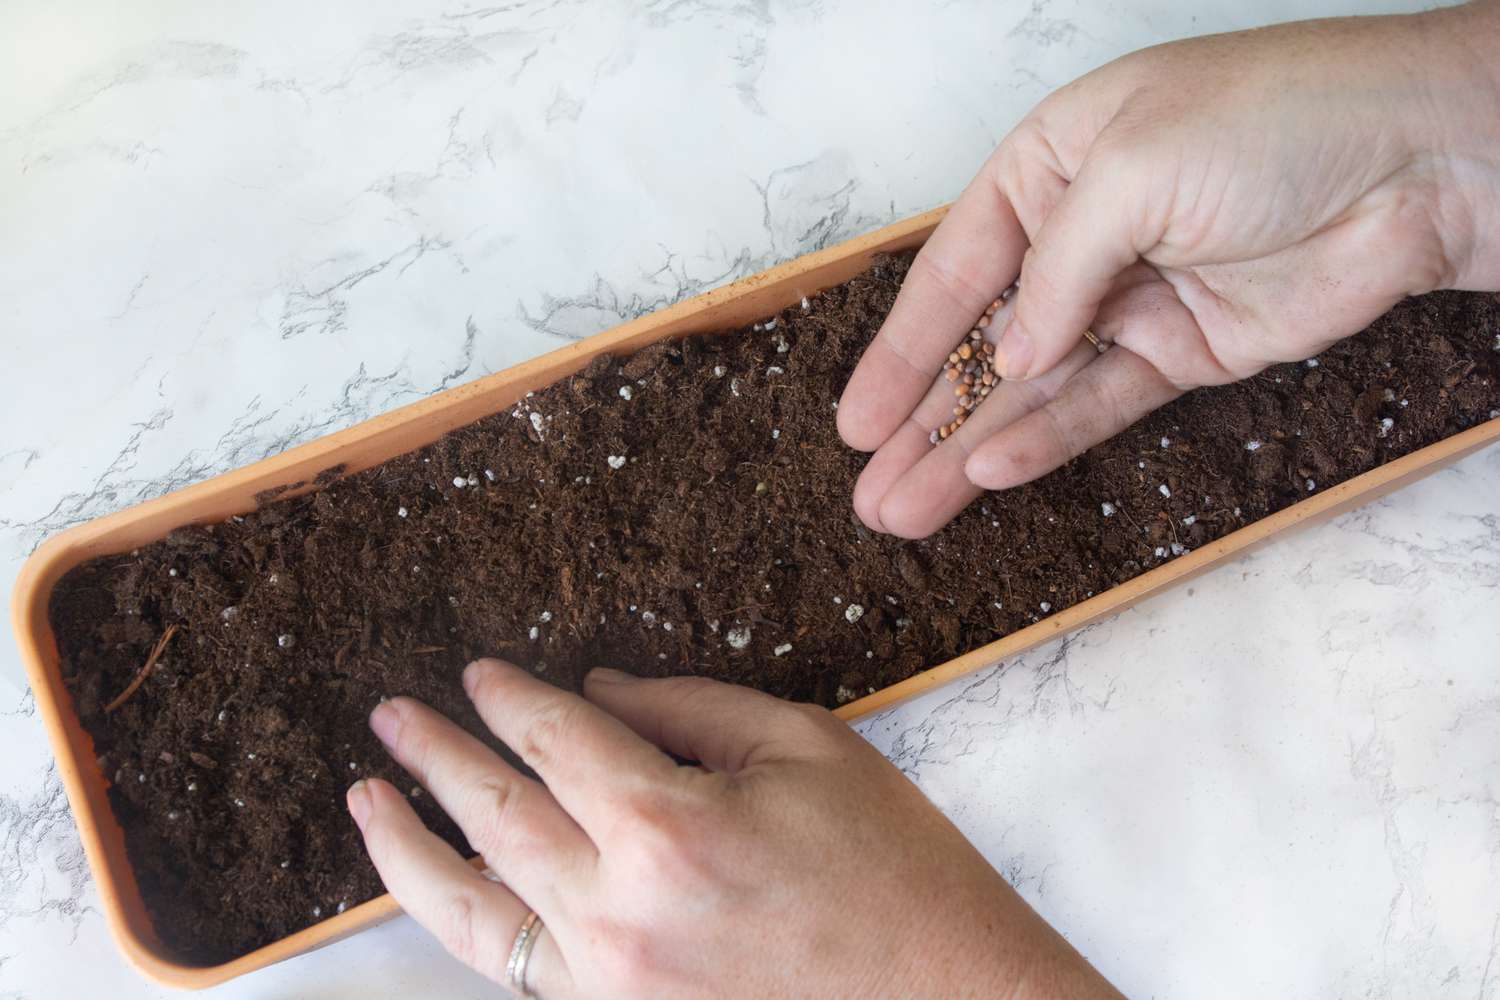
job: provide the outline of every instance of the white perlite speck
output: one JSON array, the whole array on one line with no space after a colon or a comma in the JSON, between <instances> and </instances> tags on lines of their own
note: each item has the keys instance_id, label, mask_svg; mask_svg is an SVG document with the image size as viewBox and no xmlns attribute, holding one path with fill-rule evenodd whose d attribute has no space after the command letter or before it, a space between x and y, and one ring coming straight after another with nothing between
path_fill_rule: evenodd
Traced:
<instances>
[{"instance_id":1,"label":"white perlite speck","mask_svg":"<svg viewBox=\"0 0 1500 1000\"><path fill-rule=\"evenodd\" d=\"M1159 484L1158 490L1164 498L1170 498L1172 494L1170 488L1165 484Z\"/></svg>"},{"instance_id":2,"label":"white perlite speck","mask_svg":"<svg viewBox=\"0 0 1500 1000\"><path fill-rule=\"evenodd\" d=\"M862 605L855 603L851 603L845 609L844 616L848 622L852 624L858 622L862 617L865 610Z\"/></svg>"},{"instance_id":3,"label":"white perlite speck","mask_svg":"<svg viewBox=\"0 0 1500 1000\"><path fill-rule=\"evenodd\" d=\"M839 704L843 704L856 699L858 694L847 686L841 685L836 689L835 695L836 699Z\"/></svg>"},{"instance_id":4,"label":"white perlite speck","mask_svg":"<svg viewBox=\"0 0 1500 1000\"><path fill-rule=\"evenodd\" d=\"M779 439L781 432L779 429L772 429L772 439L775 440Z\"/></svg>"},{"instance_id":5,"label":"white perlite speck","mask_svg":"<svg viewBox=\"0 0 1500 1000\"><path fill-rule=\"evenodd\" d=\"M607 457L607 464L611 470L618 470L624 467L627 461L626 456L622 455L611 455Z\"/></svg>"},{"instance_id":6,"label":"white perlite speck","mask_svg":"<svg viewBox=\"0 0 1500 1000\"><path fill-rule=\"evenodd\" d=\"M1154 551L1154 555L1159 558L1164 558L1167 554L1167 549L1163 547L1156 547Z\"/></svg>"},{"instance_id":7,"label":"white perlite speck","mask_svg":"<svg viewBox=\"0 0 1500 1000\"><path fill-rule=\"evenodd\" d=\"M1311 492L1316 489L1316 485L1315 481L1311 479L1307 479L1305 483L1307 491Z\"/></svg>"},{"instance_id":8,"label":"white perlite speck","mask_svg":"<svg viewBox=\"0 0 1500 1000\"><path fill-rule=\"evenodd\" d=\"M543 430L544 417L538 412L534 411L529 414L529 420L535 432L541 437Z\"/></svg>"},{"instance_id":9,"label":"white perlite speck","mask_svg":"<svg viewBox=\"0 0 1500 1000\"><path fill-rule=\"evenodd\" d=\"M1044 602L1039 603L1040 610L1044 613L1049 613L1052 609L1052 605L1048 602Z\"/></svg>"},{"instance_id":10,"label":"white perlite speck","mask_svg":"<svg viewBox=\"0 0 1500 1000\"><path fill-rule=\"evenodd\" d=\"M1190 515L1182 519L1183 525L1190 527L1197 522L1197 515Z\"/></svg>"},{"instance_id":11,"label":"white perlite speck","mask_svg":"<svg viewBox=\"0 0 1500 1000\"><path fill-rule=\"evenodd\" d=\"M801 308L804 312L810 310L811 306L807 297L803 297L801 301ZM1500 344L1500 338L1497 338L1497 346ZM1500 350L1500 345L1496 348Z\"/></svg>"},{"instance_id":12,"label":"white perlite speck","mask_svg":"<svg viewBox=\"0 0 1500 1000\"><path fill-rule=\"evenodd\" d=\"M552 612L545 610L539 615L539 622L546 623L551 621L553 617Z\"/></svg>"},{"instance_id":13,"label":"white perlite speck","mask_svg":"<svg viewBox=\"0 0 1500 1000\"><path fill-rule=\"evenodd\" d=\"M782 656L792 650L794 646L790 643L784 643L774 647L773 654L778 657Z\"/></svg>"},{"instance_id":14,"label":"white perlite speck","mask_svg":"<svg viewBox=\"0 0 1500 1000\"><path fill-rule=\"evenodd\" d=\"M1101 503L1101 512L1104 517L1111 517L1118 511L1114 504L1107 502Z\"/></svg>"},{"instance_id":15,"label":"white perlite speck","mask_svg":"<svg viewBox=\"0 0 1500 1000\"><path fill-rule=\"evenodd\" d=\"M1306 368L1315 368L1319 367L1319 361L1315 358L1310 358L1305 361Z\"/></svg>"},{"instance_id":16,"label":"white perlite speck","mask_svg":"<svg viewBox=\"0 0 1500 1000\"><path fill-rule=\"evenodd\" d=\"M530 640L535 641L539 638L540 632L538 626L531 626L528 633Z\"/></svg>"},{"instance_id":17,"label":"white perlite speck","mask_svg":"<svg viewBox=\"0 0 1500 1000\"><path fill-rule=\"evenodd\" d=\"M727 630L725 637L727 643L733 650L744 650L751 642L751 629L746 626L738 626Z\"/></svg>"},{"instance_id":18,"label":"white perlite speck","mask_svg":"<svg viewBox=\"0 0 1500 1000\"><path fill-rule=\"evenodd\" d=\"M491 469L484 469L484 475L486 480L492 482L496 481L496 474Z\"/></svg>"},{"instance_id":19,"label":"white perlite speck","mask_svg":"<svg viewBox=\"0 0 1500 1000\"><path fill-rule=\"evenodd\" d=\"M467 479L462 476L456 476L452 481L455 488L464 488L467 484Z\"/></svg>"},{"instance_id":20,"label":"white perlite speck","mask_svg":"<svg viewBox=\"0 0 1500 1000\"><path fill-rule=\"evenodd\" d=\"M1160 447L1164 449L1169 448L1171 443L1169 438L1163 436L1160 440Z\"/></svg>"},{"instance_id":21,"label":"white perlite speck","mask_svg":"<svg viewBox=\"0 0 1500 1000\"><path fill-rule=\"evenodd\" d=\"M409 512L407 508L403 506L398 507L397 513L398 517L403 518L403 519L408 517Z\"/></svg>"},{"instance_id":22,"label":"white perlite speck","mask_svg":"<svg viewBox=\"0 0 1500 1000\"><path fill-rule=\"evenodd\" d=\"M1171 552L1173 556L1180 556L1186 554L1189 550L1180 543L1174 542L1171 546Z\"/></svg>"},{"instance_id":23,"label":"white perlite speck","mask_svg":"<svg viewBox=\"0 0 1500 1000\"><path fill-rule=\"evenodd\" d=\"M784 374L784 369L778 366L769 366L766 371L766 375L779 375Z\"/></svg>"},{"instance_id":24,"label":"white perlite speck","mask_svg":"<svg viewBox=\"0 0 1500 1000\"><path fill-rule=\"evenodd\" d=\"M649 628L653 627L658 619L654 612L648 610L641 613L641 621Z\"/></svg>"},{"instance_id":25,"label":"white perlite speck","mask_svg":"<svg viewBox=\"0 0 1500 1000\"><path fill-rule=\"evenodd\" d=\"M1379 427L1378 436L1383 438L1389 434L1394 425L1394 420L1388 417L1381 419Z\"/></svg>"},{"instance_id":26,"label":"white perlite speck","mask_svg":"<svg viewBox=\"0 0 1500 1000\"><path fill-rule=\"evenodd\" d=\"M294 644L295 640L293 636L289 634L283 634L278 636L277 643L280 648L289 648Z\"/></svg>"},{"instance_id":27,"label":"white perlite speck","mask_svg":"<svg viewBox=\"0 0 1500 1000\"><path fill-rule=\"evenodd\" d=\"M726 373L727 369L722 365L716 365L713 369L713 375L717 378L722 378Z\"/></svg>"},{"instance_id":28,"label":"white perlite speck","mask_svg":"<svg viewBox=\"0 0 1500 1000\"><path fill-rule=\"evenodd\" d=\"M1254 452L1258 450L1262 447L1262 442L1259 440L1251 440L1244 445L1245 451Z\"/></svg>"},{"instance_id":29,"label":"white perlite speck","mask_svg":"<svg viewBox=\"0 0 1500 1000\"><path fill-rule=\"evenodd\" d=\"M628 401L632 399L633 395L633 389L628 385L620 386L619 394L624 400Z\"/></svg>"}]
</instances>

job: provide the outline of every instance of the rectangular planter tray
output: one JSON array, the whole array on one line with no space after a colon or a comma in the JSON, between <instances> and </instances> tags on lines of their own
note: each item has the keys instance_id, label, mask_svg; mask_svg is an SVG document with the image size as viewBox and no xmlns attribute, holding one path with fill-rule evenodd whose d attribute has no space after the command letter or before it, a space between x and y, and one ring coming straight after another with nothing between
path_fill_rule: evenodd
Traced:
<instances>
[{"instance_id":1,"label":"rectangular planter tray","mask_svg":"<svg viewBox=\"0 0 1500 1000\"><path fill-rule=\"evenodd\" d=\"M60 658L47 614L52 589L67 571L94 557L124 552L158 540L183 525L215 522L256 509L256 494L277 488L283 498L312 490L319 474L338 465L342 474L358 472L428 444L451 431L509 407L526 394L581 370L599 353L628 354L656 341L744 327L867 269L875 255L921 247L947 210L940 208L733 283L503 371L445 391L251 465L65 531L40 546L24 566L13 595L14 630L111 931L129 963L146 978L174 988L206 988L330 943L399 914L395 900L387 894L228 962L212 966L187 965L163 946L151 926L106 794L107 782L61 677ZM866 716L1125 609L1143 599L1245 553L1297 527L1324 520L1426 476L1500 438L1500 420L1492 420L1329 489L1001 639L839 708L837 714L848 721Z\"/></svg>"}]
</instances>

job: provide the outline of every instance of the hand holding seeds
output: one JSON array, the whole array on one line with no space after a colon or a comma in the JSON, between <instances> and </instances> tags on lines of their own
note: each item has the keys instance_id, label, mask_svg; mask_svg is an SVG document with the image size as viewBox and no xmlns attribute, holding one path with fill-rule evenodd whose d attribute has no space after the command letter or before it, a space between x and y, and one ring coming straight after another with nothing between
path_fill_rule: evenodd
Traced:
<instances>
[{"instance_id":1,"label":"hand holding seeds","mask_svg":"<svg viewBox=\"0 0 1500 1000\"><path fill-rule=\"evenodd\" d=\"M1039 477L1189 389L1243 379L1276 362L1303 359L1362 329L1406 295L1440 288L1495 289L1500 284L1500 76L1491 69L1500 44L1500 5L1481 4L1407 17L1332 19L1187 41L1131 54L1050 95L1006 137L916 258L894 309L849 382L837 412L846 443L875 453L855 489L856 512L873 529L916 538L935 532L985 489L1004 489ZM969 404L971 330L985 316L999 381L980 406ZM1021 291L998 312L988 306L1018 279ZM1117 347L1101 354L1087 339L1090 330ZM960 405L948 380L959 354Z\"/></svg>"},{"instance_id":2,"label":"hand holding seeds","mask_svg":"<svg viewBox=\"0 0 1500 1000\"><path fill-rule=\"evenodd\" d=\"M512 942L530 909L542 919L525 983L540 1000L604 997L634 998L899 997L1118 998L1118 994L1033 912L949 822L880 754L827 712L699 678L641 680L611 671L593 671L580 698L497 660L470 664L464 685L484 721L540 775L540 782L513 769L471 736L416 701L399 697L376 708L370 725L395 758L439 801L499 878L490 882L424 827L397 788L374 778L351 787L348 805L381 877L406 912L434 933L457 958L503 983ZM681 766L667 754L701 763Z\"/></svg>"}]
</instances>

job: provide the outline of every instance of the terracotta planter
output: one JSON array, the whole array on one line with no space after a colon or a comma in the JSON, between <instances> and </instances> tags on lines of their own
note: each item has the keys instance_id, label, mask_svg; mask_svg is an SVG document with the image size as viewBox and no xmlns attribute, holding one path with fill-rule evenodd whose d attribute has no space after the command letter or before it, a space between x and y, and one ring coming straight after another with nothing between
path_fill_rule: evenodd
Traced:
<instances>
[{"instance_id":1,"label":"terracotta planter","mask_svg":"<svg viewBox=\"0 0 1500 1000\"><path fill-rule=\"evenodd\" d=\"M285 487L287 496L310 490L318 474L337 466L343 473L359 471L432 442L448 432L512 405L523 395L582 369L599 352L629 353L657 340L745 326L865 270L874 254L920 247L947 209L938 209L713 291L502 372L444 392L257 463L67 531L42 545L26 564L14 591L14 629L112 932L129 962L147 978L174 987L205 988L329 943L396 915L399 907L385 895L233 960L210 968L185 964L166 950L153 931L126 855L122 830L114 819L90 739L77 722L72 701L61 679L59 656L46 613L53 586L72 568L96 556L123 552L160 539L180 525L218 521L253 509L260 491ZM1457 435L1334 487L1011 635L842 707L837 714L851 720L881 709L1126 608L1301 525L1323 520L1420 478L1500 438L1500 419Z\"/></svg>"}]
</instances>

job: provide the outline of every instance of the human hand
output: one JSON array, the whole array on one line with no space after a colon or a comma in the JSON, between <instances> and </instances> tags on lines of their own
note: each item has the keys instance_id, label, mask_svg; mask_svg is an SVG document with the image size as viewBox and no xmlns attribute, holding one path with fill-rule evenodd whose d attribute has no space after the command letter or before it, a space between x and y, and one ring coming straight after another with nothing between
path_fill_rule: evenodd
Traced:
<instances>
[{"instance_id":1,"label":"human hand","mask_svg":"<svg viewBox=\"0 0 1500 1000\"><path fill-rule=\"evenodd\" d=\"M1441 288L1500 289L1500 14L1492 3L1411 16L1308 22L1171 44L1125 56L1047 97L999 146L914 261L894 308L851 378L838 408L838 427L849 446L875 453L857 483L853 504L866 526L909 538L935 532L985 489L1004 489L1038 478L1189 389L1245 378L1276 362L1303 359L1362 329L1405 296ZM946 357L995 297L1019 278L1020 291L987 327L1004 381L949 439L933 448L930 433L953 418L953 387L935 379ZM1082 339L1089 329L1114 347L1100 354Z\"/></svg>"},{"instance_id":2,"label":"human hand","mask_svg":"<svg viewBox=\"0 0 1500 1000\"><path fill-rule=\"evenodd\" d=\"M376 707L370 725L397 761L431 792L500 879L490 882L423 826L398 790L377 778L354 784L347 799L373 862L395 899L457 958L503 984L512 941L530 908L546 926L532 954L526 985L542 1000L582 997L906 997L1092 998L1118 996L999 876L951 824L882 756L825 710L698 678L643 680L601 669L588 675L584 697L564 692L498 660L481 660L467 668L463 682L483 719L547 784L523 776L472 736L413 699L397 698ZM663 750L702 764L679 767Z\"/></svg>"}]
</instances>

